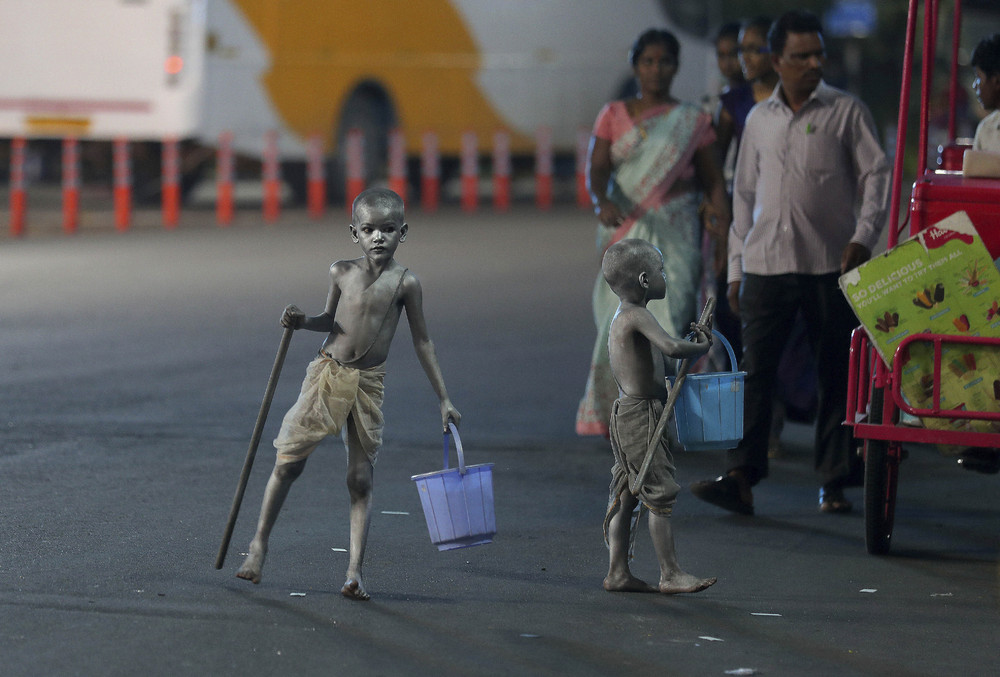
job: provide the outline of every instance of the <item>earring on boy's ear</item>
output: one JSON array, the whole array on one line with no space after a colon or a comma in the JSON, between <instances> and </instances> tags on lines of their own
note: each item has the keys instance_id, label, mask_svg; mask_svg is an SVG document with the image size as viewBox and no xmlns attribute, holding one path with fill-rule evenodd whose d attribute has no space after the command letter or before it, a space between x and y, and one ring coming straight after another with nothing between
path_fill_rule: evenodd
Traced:
<instances>
[{"instance_id":1,"label":"earring on boy's ear","mask_svg":"<svg viewBox=\"0 0 1000 677\"><path fill-rule=\"evenodd\" d=\"M354 243L359 243L360 239L356 229L352 224L349 228L351 235L351 237Z\"/></svg>"},{"instance_id":2,"label":"earring on boy's ear","mask_svg":"<svg viewBox=\"0 0 1000 677\"><path fill-rule=\"evenodd\" d=\"M638 281L640 286L644 289L648 289L649 285L649 278L648 273L644 271L639 274Z\"/></svg>"}]
</instances>

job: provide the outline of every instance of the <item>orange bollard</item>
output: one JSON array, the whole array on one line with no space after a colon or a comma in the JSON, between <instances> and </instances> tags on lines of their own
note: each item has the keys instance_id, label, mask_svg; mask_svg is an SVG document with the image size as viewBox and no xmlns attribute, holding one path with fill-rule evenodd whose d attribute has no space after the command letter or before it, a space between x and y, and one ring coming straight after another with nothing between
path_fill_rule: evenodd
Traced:
<instances>
[{"instance_id":1,"label":"orange bollard","mask_svg":"<svg viewBox=\"0 0 1000 677\"><path fill-rule=\"evenodd\" d=\"M536 152L535 167L537 191L536 196L536 204L540 209L550 209L553 202L553 156L552 133L551 127L539 127L536 133Z\"/></svg>"},{"instance_id":2,"label":"orange bollard","mask_svg":"<svg viewBox=\"0 0 1000 677\"><path fill-rule=\"evenodd\" d=\"M346 192L345 197L347 212L351 213L354 199L364 190L364 138L363 131L358 128L352 128L348 133L346 141Z\"/></svg>"},{"instance_id":3,"label":"orange bollard","mask_svg":"<svg viewBox=\"0 0 1000 677\"><path fill-rule=\"evenodd\" d=\"M474 131L466 131L461 138L461 208L465 211L475 211L478 206L478 182L479 178L478 163L478 144L476 135Z\"/></svg>"},{"instance_id":4,"label":"orange bollard","mask_svg":"<svg viewBox=\"0 0 1000 677\"><path fill-rule=\"evenodd\" d=\"M407 198L407 181L405 140L402 131L398 129L394 129L389 132L388 165L388 188L395 192L406 202Z\"/></svg>"},{"instance_id":5,"label":"orange bollard","mask_svg":"<svg viewBox=\"0 0 1000 677\"><path fill-rule=\"evenodd\" d=\"M10 235L17 237L23 235L25 230L27 203L24 169L27 141L22 137L12 138L11 147L10 188L9 204L10 212Z\"/></svg>"},{"instance_id":6,"label":"orange bollard","mask_svg":"<svg viewBox=\"0 0 1000 677\"><path fill-rule=\"evenodd\" d=\"M432 212L437 209L440 198L440 158L438 136L434 131L428 131L423 134L422 140L421 175L421 204L423 211Z\"/></svg>"},{"instance_id":7,"label":"orange bollard","mask_svg":"<svg viewBox=\"0 0 1000 677\"><path fill-rule=\"evenodd\" d=\"M224 227L231 224L234 216L234 162L232 145L233 141L233 134L229 131L223 131L219 137L217 152L216 185L217 189L216 210L216 218L219 225Z\"/></svg>"},{"instance_id":8,"label":"orange bollard","mask_svg":"<svg viewBox=\"0 0 1000 677\"><path fill-rule=\"evenodd\" d=\"M587 185L587 177L586 177L590 137L590 131L586 128L580 128L577 133L576 148L576 200L577 206L584 208L591 208L591 200Z\"/></svg>"},{"instance_id":9,"label":"orange bollard","mask_svg":"<svg viewBox=\"0 0 1000 677\"><path fill-rule=\"evenodd\" d=\"M116 138L113 143L113 198L116 229L120 231L128 230L131 224L131 208L132 204L131 193L131 166L129 144L126 138Z\"/></svg>"},{"instance_id":10,"label":"orange bollard","mask_svg":"<svg viewBox=\"0 0 1000 677\"><path fill-rule=\"evenodd\" d=\"M493 205L495 210L502 211L509 209L511 201L511 172L510 135L507 131L501 130L494 133L493 164Z\"/></svg>"},{"instance_id":11,"label":"orange bollard","mask_svg":"<svg viewBox=\"0 0 1000 677\"><path fill-rule=\"evenodd\" d=\"M162 217L165 228L172 229L178 225L180 202L179 152L178 141L174 138L166 138L162 144L162 176L161 180L162 192Z\"/></svg>"},{"instance_id":12,"label":"orange bollard","mask_svg":"<svg viewBox=\"0 0 1000 677\"><path fill-rule=\"evenodd\" d=\"M323 150L323 137L318 133L313 133L309 137L307 145L307 202L309 215L315 219L321 219L325 211L326 195L325 174Z\"/></svg>"},{"instance_id":13,"label":"orange bollard","mask_svg":"<svg viewBox=\"0 0 1000 677\"><path fill-rule=\"evenodd\" d=\"M79 146L77 138L65 138L62 144L62 179L63 207L63 226L64 232L71 234L76 232L79 222Z\"/></svg>"},{"instance_id":14,"label":"orange bollard","mask_svg":"<svg viewBox=\"0 0 1000 677\"><path fill-rule=\"evenodd\" d=\"M277 221L280 213L280 176L278 142L278 136L276 131L272 130L266 133L265 140L262 169L263 179L263 217L266 222L273 223Z\"/></svg>"}]
</instances>

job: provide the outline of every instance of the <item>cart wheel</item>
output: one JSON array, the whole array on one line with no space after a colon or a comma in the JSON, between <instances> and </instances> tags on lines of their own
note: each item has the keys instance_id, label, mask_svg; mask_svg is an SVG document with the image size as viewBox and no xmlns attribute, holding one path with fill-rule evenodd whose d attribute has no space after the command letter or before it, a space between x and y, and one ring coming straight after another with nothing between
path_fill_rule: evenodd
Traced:
<instances>
[{"instance_id":1,"label":"cart wheel","mask_svg":"<svg viewBox=\"0 0 1000 677\"><path fill-rule=\"evenodd\" d=\"M866 546L868 552L872 554L886 554L889 550L894 521L895 503L901 450L898 442L868 439L865 444L864 504L865 508ZM881 424L884 392L880 389L872 389L869 419L874 424Z\"/></svg>"}]
</instances>

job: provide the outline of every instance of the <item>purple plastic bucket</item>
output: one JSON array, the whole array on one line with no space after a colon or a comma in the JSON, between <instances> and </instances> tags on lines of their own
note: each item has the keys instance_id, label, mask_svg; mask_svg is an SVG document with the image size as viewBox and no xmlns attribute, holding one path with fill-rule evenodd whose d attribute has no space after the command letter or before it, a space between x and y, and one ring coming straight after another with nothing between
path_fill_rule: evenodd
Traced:
<instances>
[{"instance_id":1,"label":"purple plastic bucket","mask_svg":"<svg viewBox=\"0 0 1000 677\"><path fill-rule=\"evenodd\" d=\"M492 479L492 463L466 466L461 441L454 424L449 423L450 433L444 433L444 470L411 476L418 490L431 541L440 551L491 543L496 531ZM454 436L458 460L458 468L449 468L449 436Z\"/></svg>"}]
</instances>

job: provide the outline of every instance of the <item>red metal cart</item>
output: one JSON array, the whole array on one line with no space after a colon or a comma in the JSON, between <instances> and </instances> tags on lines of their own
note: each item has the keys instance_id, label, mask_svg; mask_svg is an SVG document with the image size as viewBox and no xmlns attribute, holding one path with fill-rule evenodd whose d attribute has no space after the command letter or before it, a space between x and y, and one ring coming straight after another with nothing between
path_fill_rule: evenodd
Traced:
<instances>
[{"instance_id":1,"label":"red metal cart","mask_svg":"<svg viewBox=\"0 0 1000 677\"><path fill-rule=\"evenodd\" d=\"M952 343L1000 345L1000 339L934 334L915 334L902 339L889 366L876 354L863 328L857 328L852 338L849 372L849 391L846 424L853 426L855 437L863 442L865 460L864 501L867 552L875 554L888 553L892 534L900 464L905 456L904 443L941 444L1000 449L1000 433L976 432L965 430L942 430L899 425L899 411L920 417L1000 421L1000 412L962 411L960 417L953 411L942 410L940 402L942 345ZM960 174L963 143L955 141L958 81L957 62L961 0L955 0L949 99L951 108L948 132L952 143L943 148L938 163L943 169L927 169L927 158L929 105L934 58L924 58L921 71L920 118L917 179L913 186L911 204L905 220L900 221L900 193L918 15L923 13L923 55L935 54L940 0L910 0L909 5L890 214L889 249L897 245L901 232L908 227L911 236L958 210L966 211L993 257L1000 257L1000 179L969 179ZM932 407L916 409L905 402L900 392L902 357L916 341L933 345L934 359Z\"/></svg>"}]
</instances>

